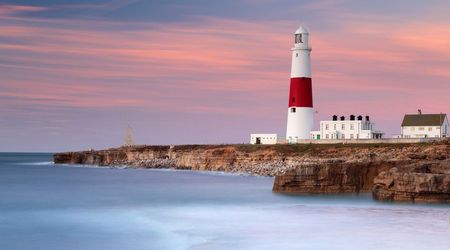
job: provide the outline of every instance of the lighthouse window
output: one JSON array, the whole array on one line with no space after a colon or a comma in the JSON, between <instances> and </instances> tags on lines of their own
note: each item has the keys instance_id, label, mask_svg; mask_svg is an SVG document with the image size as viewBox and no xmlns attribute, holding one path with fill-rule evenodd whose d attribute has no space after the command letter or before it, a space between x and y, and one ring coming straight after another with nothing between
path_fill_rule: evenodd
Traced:
<instances>
[{"instance_id":1,"label":"lighthouse window","mask_svg":"<svg viewBox=\"0 0 450 250\"><path fill-rule=\"evenodd\" d=\"M295 97L292 97L292 102L295 102Z\"/></svg>"},{"instance_id":2,"label":"lighthouse window","mask_svg":"<svg viewBox=\"0 0 450 250\"><path fill-rule=\"evenodd\" d=\"M295 43L303 43L302 38L302 34L296 34L295 37Z\"/></svg>"}]
</instances>

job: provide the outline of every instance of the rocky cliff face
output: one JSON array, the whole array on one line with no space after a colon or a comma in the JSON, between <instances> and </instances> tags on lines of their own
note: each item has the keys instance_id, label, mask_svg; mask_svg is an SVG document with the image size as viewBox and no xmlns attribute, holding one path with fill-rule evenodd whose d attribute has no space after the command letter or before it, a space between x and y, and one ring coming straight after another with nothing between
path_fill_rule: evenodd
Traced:
<instances>
[{"instance_id":1,"label":"rocky cliff face","mask_svg":"<svg viewBox=\"0 0 450 250\"><path fill-rule=\"evenodd\" d=\"M115 148L106 150L58 153L54 155L54 163L87 164L106 166L112 166L125 165L138 168L169 168L199 170L247 173L266 176L274 176L282 173L286 170L289 160L286 158L292 158L290 147L282 146L283 147L271 146L231 145L184 145L175 147L163 146L142 146Z\"/></svg>"},{"instance_id":2,"label":"rocky cliff face","mask_svg":"<svg viewBox=\"0 0 450 250\"><path fill-rule=\"evenodd\" d=\"M314 164L298 166L275 178L273 190L277 192L302 193L334 193L349 192L372 191L374 199L387 201L436 202L450 203L450 146L446 143L432 144L391 145L386 147L369 147L356 150L352 148L329 149L321 152L331 157L320 164Z\"/></svg>"},{"instance_id":3,"label":"rocky cliff face","mask_svg":"<svg viewBox=\"0 0 450 250\"><path fill-rule=\"evenodd\" d=\"M305 193L330 193L372 191L375 199L384 200L435 201L448 202L450 183L450 145L446 142L430 144L341 144L329 145L319 144L315 145L307 144L266 146L262 145L186 145L170 147L166 146L146 146L126 147L95 151L74 152L54 154L54 163L92 164L106 166L126 165L132 167L157 168L169 168L247 173L268 176L276 176L273 188L274 192Z\"/></svg>"},{"instance_id":4,"label":"rocky cliff face","mask_svg":"<svg viewBox=\"0 0 450 250\"><path fill-rule=\"evenodd\" d=\"M375 177L372 192L374 198L378 200L391 201L431 202L441 202L450 203L450 160L440 160L427 163L421 163L404 166L400 168L393 167L387 171L383 171Z\"/></svg>"},{"instance_id":5,"label":"rocky cliff face","mask_svg":"<svg viewBox=\"0 0 450 250\"><path fill-rule=\"evenodd\" d=\"M351 162L338 162L336 163L331 163L315 164L298 167L288 171L284 174L276 177L274 182L273 191L278 192L301 193L350 193L371 190L374 178L383 170L387 170L394 165L393 163L381 162L377 162L373 163L369 162L365 163Z\"/></svg>"}]
</instances>

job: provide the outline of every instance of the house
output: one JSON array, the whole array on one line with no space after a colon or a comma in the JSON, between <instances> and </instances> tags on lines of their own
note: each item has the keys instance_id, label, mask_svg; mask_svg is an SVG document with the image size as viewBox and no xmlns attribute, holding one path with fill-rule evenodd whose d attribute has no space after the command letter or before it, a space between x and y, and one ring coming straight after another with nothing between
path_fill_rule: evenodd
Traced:
<instances>
[{"instance_id":1,"label":"house","mask_svg":"<svg viewBox=\"0 0 450 250\"><path fill-rule=\"evenodd\" d=\"M277 144L277 134L251 134L250 137L250 144Z\"/></svg>"},{"instance_id":2,"label":"house","mask_svg":"<svg viewBox=\"0 0 450 250\"><path fill-rule=\"evenodd\" d=\"M401 138L428 138L449 137L449 126L448 119L446 114L424 114L419 110L419 114L406 114L403 119L401 126Z\"/></svg>"},{"instance_id":3,"label":"house","mask_svg":"<svg viewBox=\"0 0 450 250\"><path fill-rule=\"evenodd\" d=\"M384 133L375 129L375 123L371 121L369 116L365 116L365 119L360 115L356 117L355 115L350 115L347 121L345 116L341 116L339 120L337 115L333 115L332 120L324 121L320 121L320 131L311 131L311 139L316 140L321 140L326 139L330 140L355 139L381 139Z\"/></svg>"}]
</instances>

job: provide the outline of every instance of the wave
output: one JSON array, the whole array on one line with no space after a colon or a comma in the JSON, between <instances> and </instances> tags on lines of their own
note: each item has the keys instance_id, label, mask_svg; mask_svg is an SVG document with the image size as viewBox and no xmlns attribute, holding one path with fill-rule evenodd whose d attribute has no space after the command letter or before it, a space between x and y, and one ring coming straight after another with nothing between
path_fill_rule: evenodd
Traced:
<instances>
[{"instance_id":1,"label":"wave","mask_svg":"<svg viewBox=\"0 0 450 250\"><path fill-rule=\"evenodd\" d=\"M26 162L16 163L16 165L35 165L39 166L50 165L54 165L54 162L52 161L48 161L44 162Z\"/></svg>"},{"instance_id":2,"label":"wave","mask_svg":"<svg viewBox=\"0 0 450 250\"><path fill-rule=\"evenodd\" d=\"M250 176L250 174L234 172L215 171L203 170L180 169L173 168L136 168L138 169L142 169L146 171L163 172L188 172L198 174L207 175L211 175L238 176Z\"/></svg>"},{"instance_id":3,"label":"wave","mask_svg":"<svg viewBox=\"0 0 450 250\"><path fill-rule=\"evenodd\" d=\"M62 164L54 164L55 167L64 167L81 168L91 168L108 169L127 169L130 167L126 165L104 166L95 165L85 164L70 164L64 163Z\"/></svg>"},{"instance_id":4,"label":"wave","mask_svg":"<svg viewBox=\"0 0 450 250\"><path fill-rule=\"evenodd\" d=\"M64 167L81 168L110 168L108 167L104 167L96 165L79 164L54 164L56 168L57 167Z\"/></svg>"}]
</instances>

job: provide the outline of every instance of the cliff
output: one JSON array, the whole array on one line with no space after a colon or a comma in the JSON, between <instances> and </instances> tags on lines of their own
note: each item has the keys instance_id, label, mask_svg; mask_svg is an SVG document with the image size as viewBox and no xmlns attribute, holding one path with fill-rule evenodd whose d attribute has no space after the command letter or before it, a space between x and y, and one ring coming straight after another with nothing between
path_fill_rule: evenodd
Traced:
<instances>
[{"instance_id":1,"label":"cliff","mask_svg":"<svg viewBox=\"0 0 450 250\"><path fill-rule=\"evenodd\" d=\"M275 145L271 146L255 145L182 145L178 146L139 146L115 148L104 150L58 153L54 155L54 163L83 164L105 166L117 166L124 165L136 168L167 168L229 172L246 173L265 176L273 176L284 173L287 168L295 165L296 157L300 155L303 151L307 150L312 146L306 145Z\"/></svg>"},{"instance_id":2,"label":"cliff","mask_svg":"<svg viewBox=\"0 0 450 250\"><path fill-rule=\"evenodd\" d=\"M450 203L450 147L448 143L425 144L393 145L378 147L329 149L322 151L322 158L329 157L319 164L313 162L290 169L284 174L276 176L273 188L274 192L305 193L337 193L371 191L374 199L385 201L436 202Z\"/></svg>"},{"instance_id":3,"label":"cliff","mask_svg":"<svg viewBox=\"0 0 450 250\"><path fill-rule=\"evenodd\" d=\"M404 144L307 144L285 145L196 145L166 146L141 146L114 148L105 150L76 152L58 153L54 155L54 163L91 164L105 166L114 166L125 165L130 167L149 168L168 168L246 173L267 176L276 176L273 188L274 192L303 193L331 193L372 191L374 199L385 200L423 201L450 202L450 146L447 141L438 143Z\"/></svg>"}]
</instances>

